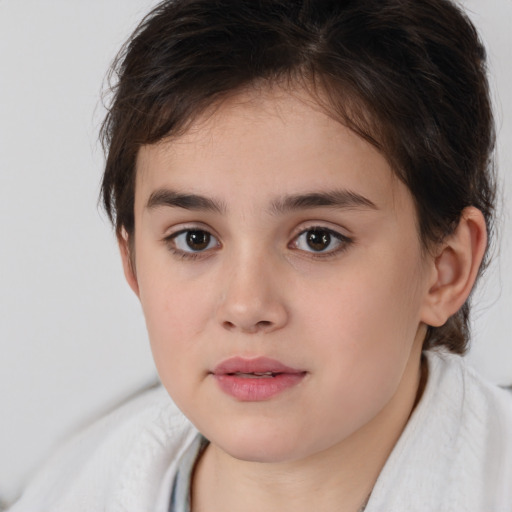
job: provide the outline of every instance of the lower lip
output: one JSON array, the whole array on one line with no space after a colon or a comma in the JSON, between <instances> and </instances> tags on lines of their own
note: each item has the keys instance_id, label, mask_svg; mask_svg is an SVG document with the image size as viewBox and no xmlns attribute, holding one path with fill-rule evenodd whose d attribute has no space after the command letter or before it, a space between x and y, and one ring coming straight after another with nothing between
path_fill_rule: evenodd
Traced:
<instances>
[{"instance_id":1,"label":"lower lip","mask_svg":"<svg viewBox=\"0 0 512 512\"><path fill-rule=\"evenodd\" d=\"M271 377L252 378L228 374L214 375L217 382L223 392L241 401L262 401L267 400L299 384L305 376L304 372L300 373L281 373Z\"/></svg>"}]
</instances>

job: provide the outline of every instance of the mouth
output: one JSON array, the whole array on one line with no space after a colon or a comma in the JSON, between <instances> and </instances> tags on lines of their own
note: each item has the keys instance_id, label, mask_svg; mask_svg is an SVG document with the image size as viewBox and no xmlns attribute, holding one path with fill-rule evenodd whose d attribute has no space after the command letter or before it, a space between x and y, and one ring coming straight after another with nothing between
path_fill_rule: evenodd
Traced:
<instances>
[{"instance_id":1,"label":"mouth","mask_svg":"<svg viewBox=\"0 0 512 512\"><path fill-rule=\"evenodd\" d=\"M222 392L240 401L259 401L268 400L298 385L304 378L307 372L303 370L290 367L276 360L262 357L254 359L235 357L222 362L210 373L214 377Z\"/></svg>"},{"instance_id":2,"label":"mouth","mask_svg":"<svg viewBox=\"0 0 512 512\"><path fill-rule=\"evenodd\" d=\"M236 372L234 373L230 373L226 375L233 375L238 377L249 378L271 378L275 377L281 373L268 372L260 373L259 372L249 373Z\"/></svg>"},{"instance_id":3,"label":"mouth","mask_svg":"<svg viewBox=\"0 0 512 512\"><path fill-rule=\"evenodd\" d=\"M260 377L271 377L280 374L293 374L304 373L304 371L286 365L274 359L263 357L254 358L250 359L241 357L234 357L226 360L217 365L211 373L215 375L244 375Z\"/></svg>"}]
</instances>

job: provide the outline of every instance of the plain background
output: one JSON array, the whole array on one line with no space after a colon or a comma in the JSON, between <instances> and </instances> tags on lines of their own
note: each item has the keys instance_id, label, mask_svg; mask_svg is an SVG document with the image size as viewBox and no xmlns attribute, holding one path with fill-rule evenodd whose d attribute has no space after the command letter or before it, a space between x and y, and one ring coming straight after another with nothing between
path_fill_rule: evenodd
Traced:
<instances>
[{"instance_id":1,"label":"plain background","mask_svg":"<svg viewBox=\"0 0 512 512\"><path fill-rule=\"evenodd\" d=\"M104 110L99 99L106 70L119 47L155 0L0 0L0 413L0 500L12 500L34 468L47 456L58 441L123 398L156 379L140 307L124 281L112 230L97 205L103 158L97 136ZM499 227L502 237L497 257L476 295L479 304L474 313L475 335L469 359L489 379L499 384L512 385L512 343L510 339L510 316L512 312L511 230L512 190L512 64L512 0L468 0L464 2L488 46L499 138L500 189L507 205L501 209Z\"/></svg>"}]
</instances>

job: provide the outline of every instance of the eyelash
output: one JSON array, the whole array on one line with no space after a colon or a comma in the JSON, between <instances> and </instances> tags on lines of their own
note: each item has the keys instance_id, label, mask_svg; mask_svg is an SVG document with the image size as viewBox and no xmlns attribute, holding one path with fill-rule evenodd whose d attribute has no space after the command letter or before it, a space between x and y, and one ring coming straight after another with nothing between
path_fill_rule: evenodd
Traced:
<instances>
[{"instance_id":1,"label":"eyelash","mask_svg":"<svg viewBox=\"0 0 512 512\"><path fill-rule=\"evenodd\" d=\"M217 241L217 246L221 245L220 244L215 236L211 234L208 230L197 227L190 227L176 232L164 238L164 242L173 255L180 259L195 260L206 257L212 249L207 247L205 250L193 251L185 251L176 247L176 239L181 235L188 233L204 233L213 239Z\"/></svg>"},{"instance_id":2,"label":"eyelash","mask_svg":"<svg viewBox=\"0 0 512 512\"><path fill-rule=\"evenodd\" d=\"M348 249L349 245L353 243L353 239L324 226L312 225L303 230L297 234L289 245L294 246L299 250L306 253L311 257L318 259L324 259L336 257L343 252ZM316 251L312 250L310 251L298 249L297 245L300 238L302 236L314 232L318 232L327 234L331 238L330 242L332 242L333 237L338 243L338 247L327 251Z\"/></svg>"},{"instance_id":3,"label":"eyelash","mask_svg":"<svg viewBox=\"0 0 512 512\"><path fill-rule=\"evenodd\" d=\"M345 251L349 245L353 243L353 239L329 228L322 226L314 225L306 228L299 232L288 245L289 248L296 249L315 259L325 259L334 257ZM216 243L216 248L220 247L220 243L215 235L206 229L190 227L176 232L164 238L163 241L174 256L183 259L192 261L209 256L211 251L216 249L208 247L212 238ZM318 251L312 250L310 251L298 248L298 242L301 236L311 233L316 232L327 234L330 238L330 244L333 238L339 243L337 248L327 251ZM176 247L176 239L181 235L194 232L199 233L204 233L210 237L208 245L204 250L192 251L185 251Z\"/></svg>"}]
</instances>

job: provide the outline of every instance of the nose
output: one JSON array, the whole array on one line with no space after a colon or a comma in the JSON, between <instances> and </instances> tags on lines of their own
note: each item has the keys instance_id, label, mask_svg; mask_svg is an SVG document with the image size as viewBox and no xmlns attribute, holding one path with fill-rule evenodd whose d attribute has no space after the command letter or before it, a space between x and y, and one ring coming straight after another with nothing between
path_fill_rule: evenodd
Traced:
<instances>
[{"instance_id":1,"label":"nose","mask_svg":"<svg viewBox=\"0 0 512 512\"><path fill-rule=\"evenodd\" d=\"M276 264L267 257L247 258L225 268L220 301L217 313L219 322L227 330L253 334L258 333L269 333L282 328L288 323L289 315L284 298L284 289L279 284L279 270Z\"/></svg>"}]
</instances>

